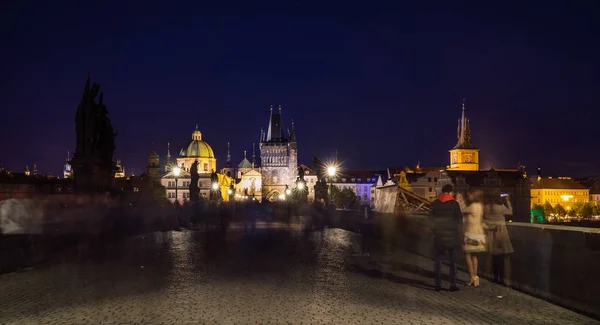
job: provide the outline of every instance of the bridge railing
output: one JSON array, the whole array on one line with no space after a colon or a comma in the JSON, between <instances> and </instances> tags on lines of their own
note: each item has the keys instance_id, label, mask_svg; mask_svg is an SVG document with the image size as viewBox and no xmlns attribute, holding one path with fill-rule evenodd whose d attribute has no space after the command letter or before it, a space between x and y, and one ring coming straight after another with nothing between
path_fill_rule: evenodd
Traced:
<instances>
[{"instance_id":1,"label":"bridge railing","mask_svg":"<svg viewBox=\"0 0 600 325\"><path fill-rule=\"evenodd\" d=\"M515 251L510 256L510 262L508 266L510 273L510 284L514 288L560 305L600 318L600 265L600 229L595 228L519 223L507 223L507 228ZM434 258L434 249L429 220L426 213L410 213L402 215L378 214L374 219L376 234L379 238L396 246L426 257ZM361 216L358 211L338 211L335 220L339 220L337 226L350 230L356 230ZM480 274L487 278L491 278L491 256L483 252L480 256ZM459 260L459 265L466 270L463 255Z\"/></svg>"}]
</instances>

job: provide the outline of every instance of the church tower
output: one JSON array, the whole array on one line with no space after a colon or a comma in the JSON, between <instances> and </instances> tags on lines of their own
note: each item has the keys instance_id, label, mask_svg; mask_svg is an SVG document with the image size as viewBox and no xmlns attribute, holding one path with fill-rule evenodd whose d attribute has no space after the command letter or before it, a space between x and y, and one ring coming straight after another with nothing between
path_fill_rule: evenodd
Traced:
<instances>
[{"instance_id":1,"label":"church tower","mask_svg":"<svg viewBox=\"0 0 600 325\"><path fill-rule=\"evenodd\" d=\"M449 150L450 156L450 163L449 170L479 171L479 148L477 148L471 144L470 119L466 118L464 100L463 100L461 117L458 122L458 126L457 135L458 141L455 147Z\"/></svg>"},{"instance_id":2,"label":"church tower","mask_svg":"<svg viewBox=\"0 0 600 325\"><path fill-rule=\"evenodd\" d=\"M261 132L261 140L259 145L261 166L262 184L262 197L269 200L275 200L279 198L279 195L284 194L286 187L292 188L296 178L298 166L297 161L297 143L294 126L292 123L292 130L288 131L287 138L284 130L282 116L282 109L280 104L277 112L273 112L273 107L270 108L270 119L267 133Z\"/></svg>"},{"instance_id":3,"label":"church tower","mask_svg":"<svg viewBox=\"0 0 600 325\"><path fill-rule=\"evenodd\" d=\"M156 151L153 150L149 155L148 159L147 174L152 177L158 177L160 173L159 156L156 152Z\"/></svg>"},{"instance_id":4,"label":"church tower","mask_svg":"<svg viewBox=\"0 0 600 325\"><path fill-rule=\"evenodd\" d=\"M116 169L114 177L117 178L124 178L125 176L125 169L120 159L117 159L116 165L115 167Z\"/></svg>"},{"instance_id":5,"label":"church tower","mask_svg":"<svg viewBox=\"0 0 600 325\"><path fill-rule=\"evenodd\" d=\"M167 150L165 158L164 171L165 173L169 172L172 168L173 167L173 163L170 151L170 143L167 143Z\"/></svg>"},{"instance_id":6,"label":"church tower","mask_svg":"<svg viewBox=\"0 0 600 325\"><path fill-rule=\"evenodd\" d=\"M73 174L73 172L71 164L70 165L71 157L70 152L68 151L65 163L63 167L63 177L66 179L72 178Z\"/></svg>"}]
</instances>

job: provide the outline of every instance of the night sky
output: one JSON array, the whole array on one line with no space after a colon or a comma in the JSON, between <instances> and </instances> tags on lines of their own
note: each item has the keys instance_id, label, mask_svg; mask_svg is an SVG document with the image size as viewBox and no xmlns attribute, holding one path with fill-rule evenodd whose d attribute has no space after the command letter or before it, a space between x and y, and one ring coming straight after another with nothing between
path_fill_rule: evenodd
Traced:
<instances>
[{"instance_id":1,"label":"night sky","mask_svg":"<svg viewBox=\"0 0 600 325\"><path fill-rule=\"evenodd\" d=\"M190 139L196 123L216 154L218 169L225 163L227 141L231 142L233 160L236 165L268 125L269 105L282 105L286 128L294 118L299 145L299 162L310 164L314 155L332 159L336 149L347 168L365 169L407 165L443 166L448 163L448 150L454 146L462 98L466 98L467 115L471 118L472 142L481 149L481 167L514 168L520 160L532 175L540 163L546 174L569 175L600 173L600 152L597 145L600 101L599 48L600 21L592 1L582 4L564 0L565 7L515 5L491 8L489 2L480 3L481 7L450 7L442 1L411 8L396 1L210 1L223 7L207 7L209 0L166 6L162 2L58 1L54 2L7 1L0 4L0 21L2 44L0 70L0 107L2 114L0 161L9 169L20 171L37 161L39 171L60 174L68 150L75 151L75 113L88 73L99 83L114 126L119 132L115 157L123 160L128 172L142 173L154 144L162 159L170 140L174 154Z\"/></svg>"}]
</instances>

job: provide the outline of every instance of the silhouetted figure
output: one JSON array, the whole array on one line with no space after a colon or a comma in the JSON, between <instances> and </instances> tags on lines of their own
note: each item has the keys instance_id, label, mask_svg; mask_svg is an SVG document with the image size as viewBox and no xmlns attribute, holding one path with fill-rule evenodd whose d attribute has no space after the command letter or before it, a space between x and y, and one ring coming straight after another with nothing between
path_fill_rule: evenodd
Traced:
<instances>
[{"instance_id":1,"label":"silhouetted figure","mask_svg":"<svg viewBox=\"0 0 600 325\"><path fill-rule=\"evenodd\" d=\"M361 211L360 231L362 235L362 248L364 256L370 256L371 252L371 238L373 234L373 217L374 215L369 205L364 205Z\"/></svg>"},{"instance_id":2,"label":"silhouetted figure","mask_svg":"<svg viewBox=\"0 0 600 325\"><path fill-rule=\"evenodd\" d=\"M434 239L434 246L436 251L434 268L435 274L435 285L436 291L441 291L441 261L447 252L450 260L450 291L457 291L459 290L456 284L456 252L460 249L462 241L462 215L460 207L452 195L453 187L451 184L447 184L442 187L442 192L436 200L432 203L431 210L431 217Z\"/></svg>"}]
</instances>

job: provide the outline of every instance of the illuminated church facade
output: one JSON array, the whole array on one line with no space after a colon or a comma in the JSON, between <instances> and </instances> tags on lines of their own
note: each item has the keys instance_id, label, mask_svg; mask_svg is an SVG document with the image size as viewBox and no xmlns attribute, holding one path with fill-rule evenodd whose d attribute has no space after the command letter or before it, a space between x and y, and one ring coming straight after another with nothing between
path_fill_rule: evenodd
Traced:
<instances>
[{"instance_id":1,"label":"illuminated church facade","mask_svg":"<svg viewBox=\"0 0 600 325\"><path fill-rule=\"evenodd\" d=\"M193 163L198 160L198 171L200 178L198 183L201 199L208 199L212 190L211 177L211 173L216 170L216 159L212 147L202 139L202 135L197 124L195 129L192 133L191 140L179 151L179 155L173 160L171 155L170 144L167 144L167 152L163 163L161 166L159 154L154 151L151 152L148 158L147 174L160 180L161 185L165 187L167 199L171 202L177 201L181 203L190 199L190 193L189 188L191 180L190 170ZM180 168L180 173L176 180L172 169L176 166ZM221 176L218 181L221 183ZM228 182L224 178L223 182Z\"/></svg>"}]
</instances>

